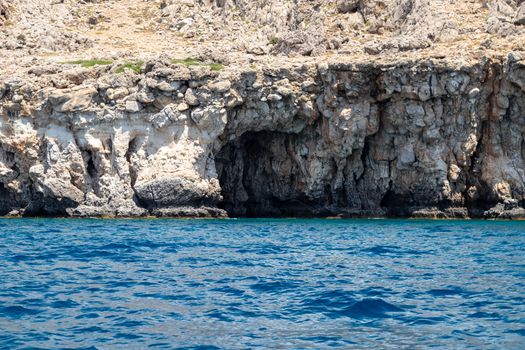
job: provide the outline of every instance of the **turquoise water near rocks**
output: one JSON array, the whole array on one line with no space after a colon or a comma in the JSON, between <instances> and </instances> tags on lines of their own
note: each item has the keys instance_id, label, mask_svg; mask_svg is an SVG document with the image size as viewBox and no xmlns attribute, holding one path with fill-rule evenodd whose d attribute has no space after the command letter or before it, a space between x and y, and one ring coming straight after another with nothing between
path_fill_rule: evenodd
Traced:
<instances>
[{"instance_id":1,"label":"turquoise water near rocks","mask_svg":"<svg viewBox=\"0 0 525 350\"><path fill-rule=\"evenodd\" d=\"M341 348L346 349L525 349L525 222L372 220L86 220L52 219L0 219L0 349L248 349L252 348L307 349Z\"/></svg>"}]
</instances>

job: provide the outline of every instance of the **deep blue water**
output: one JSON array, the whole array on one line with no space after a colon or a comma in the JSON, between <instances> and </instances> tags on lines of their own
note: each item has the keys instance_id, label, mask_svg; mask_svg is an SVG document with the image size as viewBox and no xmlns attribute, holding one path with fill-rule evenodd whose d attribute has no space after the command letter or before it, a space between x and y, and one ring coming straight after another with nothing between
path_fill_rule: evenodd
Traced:
<instances>
[{"instance_id":1,"label":"deep blue water","mask_svg":"<svg viewBox=\"0 0 525 350\"><path fill-rule=\"evenodd\" d=\"M0 349L247 349L251 348L296 349L360 348L381 349L525 349L525 222L369 220L122 220L1 219L0 224Z\"/></svg>"}]
</instances>

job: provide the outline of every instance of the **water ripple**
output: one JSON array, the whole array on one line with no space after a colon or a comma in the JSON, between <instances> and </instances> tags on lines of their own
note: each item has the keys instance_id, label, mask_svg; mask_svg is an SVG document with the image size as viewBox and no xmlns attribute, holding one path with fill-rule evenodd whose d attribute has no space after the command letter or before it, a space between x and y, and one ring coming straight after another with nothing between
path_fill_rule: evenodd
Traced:
<instances>
[{"instance_id":1,"label":"water ripple","mask_svg":"<svg viewBox=\"0 0 525 350\"><path fill-rule=\"evenodd\" d=\"M525 349L525 265L522 260L525 247L525 222L370 220L131 220L0 219L0 349L242 349L265 348L296 349L364 348L397 349L427 348L454 349Z\"/></svg>"}]
</instances>

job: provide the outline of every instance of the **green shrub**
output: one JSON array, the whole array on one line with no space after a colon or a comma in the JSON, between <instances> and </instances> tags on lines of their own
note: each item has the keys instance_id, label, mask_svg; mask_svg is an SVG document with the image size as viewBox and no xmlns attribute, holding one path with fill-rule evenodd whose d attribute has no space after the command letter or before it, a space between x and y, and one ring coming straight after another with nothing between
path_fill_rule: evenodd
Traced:
<instances>
[{"instance_id":1,"label":"green shrub","mask_svg":"<svg viewBox=\"0 0 525 350\"><path fill-rule=\"evenodd\" d=\"M132 62L127 62L119 66L116 71L117 74L123 73L126 69L130 69L136 73L140 73L144 64L144 61L136 61Z\"/></svg>"},{"instance_id":2,"label":"green shrub","mask_svg":"<svg viewBox=\"0 0 525 350\"><path fill-rule=\"evenodd\" d=\"M212 71L219 71L223 69L224 68L222 64L216 63L212 63L208 65Z\"/></svg>"},{"instance_id":3,"label":"green shrub","mask_svg":"<svg viewBox=\"0 0 525 350\"><path fill-rule=\"evenodd\" d=\"M196 66L207 66L213 71L219 71L223 69L224 67L222 64L218 63L210 63L208 64L194 58L188 58L184 59L172 59L171 63L176 64L181 64L187 66L185 67Z\"/></svg>"},{"instance_id":4,"label":"green shrub","mask_svg":"<svg viewBox=\"0 0 525 350\"><path fill-rule=\"evenodd\" d=\"M187 66L195 66L202 65L202 62L196 59L192 58L187 58L185 59L173 59L172 62L174 64L181 64Z\"/></svg>"},{"instance_id":5,"label":"green shrub","mask_svg":"<svg viewBox=\"0 0 525 350\"><path fill-rule=\"evenodd\" d=\"M65 64L79 65L82 67L86 68L93 67L99 65L109 65L113 63L112 61L108 60L77 60L73 61L63 62Z\"/></svg>"}]
</instances>

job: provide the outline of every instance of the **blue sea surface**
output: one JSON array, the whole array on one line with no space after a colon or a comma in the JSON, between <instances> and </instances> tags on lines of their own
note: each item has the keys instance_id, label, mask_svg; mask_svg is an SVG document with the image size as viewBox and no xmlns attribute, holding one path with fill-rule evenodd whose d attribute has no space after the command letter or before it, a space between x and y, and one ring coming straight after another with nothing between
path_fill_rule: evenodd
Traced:
<instances>
[{"instance_id":1,"label":"blue sea surface","mask_svg":"<svg viewBox=\"0 0 525 350\"><path fill-rule=\"evenodd\" d=\"M525 222L381 220L136 220L0 219L0 349L330 349L525 349Z\"/></svg>"}]
</instances>

